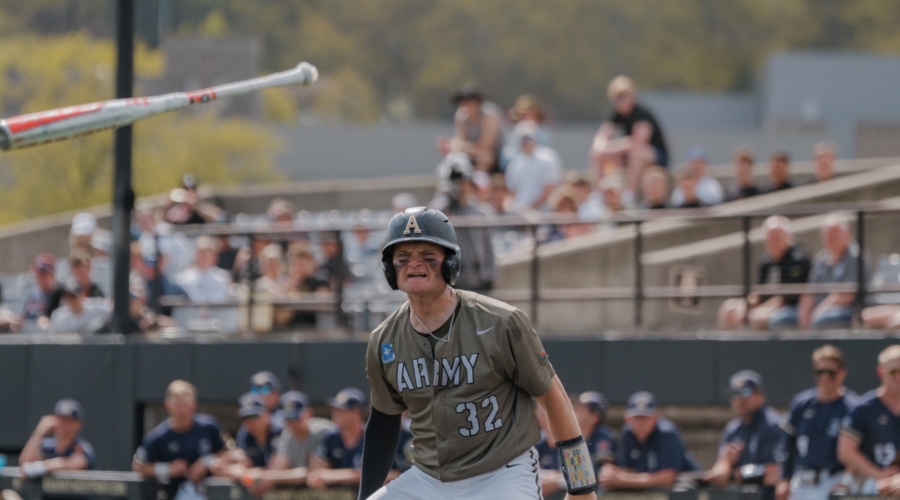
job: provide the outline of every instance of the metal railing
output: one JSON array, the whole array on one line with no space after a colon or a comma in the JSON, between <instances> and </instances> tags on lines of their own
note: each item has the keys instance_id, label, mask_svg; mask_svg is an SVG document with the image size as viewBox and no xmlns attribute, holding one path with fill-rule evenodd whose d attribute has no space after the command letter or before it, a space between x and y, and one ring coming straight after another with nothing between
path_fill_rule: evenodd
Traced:
<instances>
[{"instance_id":1,"label":"metal railing","mask_svg":"<svg viewBox=\"0 0 900 500\"><path fill-rule=\"evenodd\" d=\"M900 292L900 284L888 284L873 288L866 281L864 256L866 251L865 233L866 215L900 212L900 201L810 204L724 214L715 208L648 210L638 210L597 219L586 219L573 214L539 214L450 217L455 228L496 228L517 229L532 236L533 244L530 249L529 284L528 289L493 289L488 294L503 301L528 301L532 323L537 323L539 302L546 301L631 300L635 304L633 323L636 328L643 324L643 305L649 300L684 298L713 298L746 297L751 293L770 294L789 294L843 292L856 293L857 304L863 304L867 294L875 292ZM793 216L826 214L838 212L852 216L848 222L855 223L855 236L859 249L857 282L853 284L818 284L764 285L754 284L750 233L753 229L753 220L773 215ZM644 238L647 224L662 221L698 221L740 220L743 240L741 252L742 282L731 285L699 285L688 290L673 286L648 286L644 284ZM615 224L619 227L633 226L633 282L632 286L561 288L544 288L540 286L540 247L545 244L537 240L538 229L543 226L569 224ZM385 229L387 221L336 221L307 226L246 228L223 224L213 224L176 227L176 231L189 235L243 236L249 239L251 247L255 238L278 240L300 239L312 233L328 233L337 240L339 252L343 250L342 231L364 229L376 231ZM378 296L352 297L345 294L341 275L330 299L280 300L276 304L303 310L327 310L329 305L338 316L337 321L340 326L347 327L347 317L342 312L347 301L360 302L377 300ZM254 293L250 293L249 302L241 305L252 306ZM517 255L524 256L528 250L521 250ZM253 287L245 276L245 285Z\"/></svg>"}]
</instances>

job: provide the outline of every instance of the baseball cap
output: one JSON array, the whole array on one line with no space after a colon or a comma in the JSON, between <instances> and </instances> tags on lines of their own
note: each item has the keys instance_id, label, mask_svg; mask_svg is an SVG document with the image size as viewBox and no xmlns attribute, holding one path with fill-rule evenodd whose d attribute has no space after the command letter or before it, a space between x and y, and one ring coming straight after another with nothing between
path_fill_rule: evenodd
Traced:
<instances>
[{"instance_id":1,"label":"baseball cap","mask_svg":"<svg viewBox=\"0 0 900 500\"><path fill-rule=\"evenodd\" d=\"M309 401L307 397L304 393L297 391L288 391L283 394L280 399L281 408L280 413L283 418L287 420L294 420L299 419L303 411L309 407Z\"/></svg>"},{"instance_id":2,"label":"baseball cap","mask_svg":"<svg viewBox=\"0 0 900 500\"><path fill-rule=\"evenodd\" d=\"M96 219L93 214L87 212L83 212L75 215L72 222L71 233L73 235L91 235L98 227Z\"/></svg>"},{"instance_id":3,"label":"baseball cap","mask_svg":"<svg viewBox=\"0 0 900 500\"><path fill-rule=\"evenodd\" d=\"M698 160L708 161L708 153L706 149L700 146L693 146L686 152L686 160L689 161Z\"/></svg>"},{"instance_id":4,"label":"baseball cap","mask_svg":"<svg viewBox=\"0 0 900 500\"><path fill-rule=\"evenodd\" d=\"M594 391L586 391L579 395L578 402L592 411L592 412L604 415L608 406L608 401L601 393Z\"/></svg>"},{"instance_id":5,"label":"baseball cap","mask_svg":"<svg viewBox=\"0 0 900 500\"><path fill-rule=\"evenodd\" d=\"M333 407L344 409L349 409L364 410L367 406L367 400L363 392L355 388L345 388L339 392L335 398L329 399L328 404Z\"/></svg>"},{"instance_id":6,"label":"baseball cap","mask_svg":"<svg viewBox=\"0 0 900 500\"><path fill-rule=\"evenodd\" d=\"M57 416L82 420L84 419L84 411L80 403L73 399L65 398L60 400L55 404L53 414Z\"/></svg>"},{"instance_id":7,"label":"baseball cap","mask_svg":"<svg viewBox=\"0 0 900 500\"><path fill-rule=\"evenodd\" d=\"M481 101L483 97L482 93L472 86L467 85L461 88L451 96L451 103L458 104L461 100L473 99Z\"/></svg>"},{"instance_id":8,"label":"baseball cap","mask_svg":"<svg viewBox=\"0 0 900 500\"><path fill-rule=\"evenodd\" d=\"M51 254L47 252L44 252L37 255L34 259L32 265L32 269L36 271L53 272L55 271L55 262L56 258Z\"/></svg>"},{"instance_id":9,"label":"baseball cap","mask_svg":"<svg viewBox=\"0 0 900 500\"><path fill-rule=\"evenodd\" d=\"M642 416L652 416L656 414L658 409L658 406L656 398L653 394L647 391L641 391L633 394L628 398L627 407L625 413L625 417Z\"/></svg>"},{"instance_id":10,"label":"baseball cap","mask_svg":"<svg viewBox=\"0 0 900 500\"><path fill-rule=\"evenodd\" d=\"M250 378L251 393L259 394L277 392L281 392L281 384L279 378L273 373L269 371L259 371ZM269 392L264 392L267 386Z\"/></svg>"},{"instance_id":11,"label":"baseball cap","mask_svg":"<svg viewBox=\"0 0 900 500\"><path fill-rule=\"evenodd\" d=\"M760 374L752 370L742 370L730 376L729 385L732 397L747 397L751 395L755 392L763 390L763 380Z\"/></svg>"},{"instance_id":12,"label":"baseball cap","mask_svg":"<svg viewBox=\"0 0 900 500\"><path fill-rule=\"evenodd\" d=\"M238 416L241 418L252 416L258 416L264 414L267 410L265 404L259 395L251 393L244 393L239 399L239 403Z\"/></svg>"}]
</instances>

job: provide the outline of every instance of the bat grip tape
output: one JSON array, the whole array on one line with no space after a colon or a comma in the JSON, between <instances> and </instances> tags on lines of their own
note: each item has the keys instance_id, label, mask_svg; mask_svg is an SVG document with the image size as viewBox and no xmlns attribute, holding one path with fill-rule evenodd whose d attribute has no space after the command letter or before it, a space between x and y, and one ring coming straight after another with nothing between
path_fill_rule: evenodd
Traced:
<instances>
[{"instance_id":1,"label":"bat grip tape","mask_svg":"<svg viewBox=\"0 0 900 500\"><path fill-rule=\"evenodd\" d=\"M558 450L567 492L571 495L580 495L587 494L595 490L597 483L596 475L586 441L582 435L576 438L555 443Z\"/></svg>"}]
</instances>

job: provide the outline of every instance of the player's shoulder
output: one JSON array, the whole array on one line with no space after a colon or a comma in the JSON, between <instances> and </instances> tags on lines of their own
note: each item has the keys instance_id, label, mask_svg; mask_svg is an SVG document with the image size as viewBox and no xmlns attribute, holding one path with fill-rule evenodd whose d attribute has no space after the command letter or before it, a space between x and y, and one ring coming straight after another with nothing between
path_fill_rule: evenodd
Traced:
<instances>
[{"instance_id":1,"label":"player's shoulder","mask_svg":"<svg viewBox=\"0 0 900 500\"><path fill-rule=\"evenodd\" d=\"M82 452L86 455L90 457L94 456L94 450L91 444L83 437L80 436L76 438L76 442L77 446L81 448Z\"/></svg>"},{"instance_id":2,"label":"player's shoulder","mask_svg":"<svg viewBox=\"0 0 900 500\"><path fill-rule=\"evenodd\" d=\"M676 424L670 420L664 417L660 417L657 422L657 432L663 435L671 435L678 436L680 435L679 430Z\"/></svg>"},{"instance_id":3,"label":"player's shoulder","mask_svg":"<svg viewBox=\"0 0 900 500\"><path fill-rule=\"evenodd\" d=\"M742 422L740 418L736 417L729 421L724 428L723 433L727 436L731 435L738 431L738 429L742 426Z\"/></svg>"},{"instance_id":4,"label":"player's shoulder","mask_svg":"<svg viewBox=\"0 0 900 500\"><path fill-rule=\"evenodd\" d=\"M780 424L783 418L783 415L771 406L766 406L763 411L763 416L767 425L771 427L780 427Z\"/></svg>"},{"instance_id":5,"label":"player's shoulder","mask_svg":"<svg viewBox=\"0 0 900 500\"><path fill-rule=\"evenodd\" d=\"M199 413L194 415L194 421L197 426L202 429L207 430L212 430L219 431L220 427L219 423L216 418L211 415Z\"/></svg>"},{"instance_id":6,"label":"player's shoulder","mask_svg":"<svg viewBox=\"0 0 900 500\"><path fill-rule=\"evenodd\" d=\"M168 419L164 419L164 420L155 426L151 431L146 434L145 438L145 442L151 443L162 438L167 434L171 432L171 427Z\"/></svg>"},{"instance_id":7,"label":"player's shoulder","mask_svg":"<svg viewBox=\"0 0 900 500\"><path fill-rule=\"evenodd\" d=\"M402 329L408 315L409 305L408 300L389 316L377 327L371 333L369 339L370 344L378 345L380 341L388 337L396 336L398 332Z\"/></svg>"},{"instance_id":8,"label":"player's shoulder","mask_svg":"<svg viewBox=\"0 0 900 500\"><path fill-rule=\"evenodd\" d=\"M490 297L469 291L461 290L457 290L461 303L461 307L474 314L493 317L504 322L519 310L518 309L506 303Z\"/></svg>"},{"instance_id":9,"label":"player's shoulder","mask_svg":"<svg viewBox=\"0 0 900 500\"><path fill-rule=\"evenodd\" d=\"M881 404L876 390L872 390L860 396L856 399L855 404L851 409L851 413L856 414L863 414L870 413L878 408Z\"/></svg>"},{"instance_id":10,"label":"player's shoulder","mask_svg":"<svg viewBox=\"0 0 900 500\"><path fill-rule=\"evenodd\" d=\"M817 388L810 388L805 390L804 390L795 395L791 402L790 407L792 412L805 408L811 404L814 404L817 400Z\"/></svg>"},{"instance_id":11,"label":"player's shoulder","mask_svg":"<svg viewBox=\"0 0 900 500\"><path fill-rule=\"evenodd\" d=\"M859 403L861 396L855 392L851 390L847 389L844 394L842 400L843 404L849 409L851 409Z\"/></svg>"}]
</instances>

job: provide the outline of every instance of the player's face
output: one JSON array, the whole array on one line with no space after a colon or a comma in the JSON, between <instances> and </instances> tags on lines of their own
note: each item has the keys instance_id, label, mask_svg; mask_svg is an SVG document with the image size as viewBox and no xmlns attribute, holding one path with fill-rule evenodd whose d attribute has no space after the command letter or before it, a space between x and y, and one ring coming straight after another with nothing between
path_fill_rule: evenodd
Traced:
<instances>
[{"instance_id":1,"label":"player's face","mask_svg":"<svg viewBox=\"0 0 900 500\"><path fill-rule=\"evenodd\" d=\"M195 398L188 396L173 396L165 400L164 404L170 417L179 421L187 421L192 417L196 409L196 402Z\"/></svg>"},{"instance_id":2,"label":"player's face","mask_svg":"<svg viewBox=\"0 0 900 500\"><path fill-rule=\"evenodd\" d=\"M445 255L443 248L435 244L424 242L411 242L398 245L394 252L393 263L397 276L398 286L403 292L415 294L439 292L443 291L446 285L442 277L441 268Z\"/></svg>"},{"instance_id":3,"label":"player's face","mask_svg":"<svg viewBox=\"0 0 900 500\"><path fill-rule=\"evenodd\" d=\"M833 394L840 390L846 377L846 370L840 367L837 362L829 359L824 359L816 363L814 367L814 376L817 388L820 393Z\"/></svg>"},{"instance_id":4,"label":"player's face","mask_svg":"<svg viewBox=\"0 0 900 500\"><path fill-rule=\"evenodd\" d=\"M900 359L893 359L878 367L878 373L882 381L882 384L888 392L895 394L900 393Z\"/></svg>"},{"instance_id":5,"label":"player's face","mask_svg":"<svg viewBox=\"0 0 900 500\"><path fill-rule=\"evenodd\" d=\"M54 435L61 440L68 440L74 438L80 433L82 426L82 422L78 419L60 416L55 416Z\"/></svg>"},{"instance_id":6,"label":"player's face","mask_svg":"<svg viewBox=\"0 0 900 500\"><path fill-rule=\"evenodd\" d=\"M758 411L763 406L765 399L764 394L757 391L747 396L733 395L731 399L731 409L737 414L743 417L747 417Z\"/></svg>"},{"instance_id":7,"label":"player's face","mask_svg":"<svg viewBox=\"0 0 900 500\"><path fill-rule=\"evenodd\" d=\"M645 442L655 428L658 419L658 415L654 415L652 416L634 416L625 418L627 424L631 427L632 431L639 442Z\"/></svg>"},{"instance_id":8,"label":"player's face","mask_svg":"<svg viewBox=\"0 0 900 500\"><path fill-rule=\"evenodd\" d=\"M265 431L268 423L268 417L267 413L262 415L245 417L241 421L242 426L250 433L253 434L259 433Z\"/></svg>"}]
</instances>

